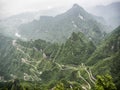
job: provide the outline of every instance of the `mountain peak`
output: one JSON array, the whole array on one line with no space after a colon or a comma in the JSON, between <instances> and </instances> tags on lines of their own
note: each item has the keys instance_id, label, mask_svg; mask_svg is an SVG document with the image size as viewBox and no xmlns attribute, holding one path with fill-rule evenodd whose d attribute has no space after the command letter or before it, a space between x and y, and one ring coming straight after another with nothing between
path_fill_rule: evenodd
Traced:
<instances>
[{"instance_id":1,"label":"mountain peak","mask_svg":"<svg viewBox=\"0 0 120 90\"><path fill-rule=\"evenodd\" d=\"M84 14L85 12L85 11L82 7L77 4L74 4L71 9L70 9L66 12L70 14L69 15L71 14L72 15L78 16L80 13Z\"/></svg>"},{"instance_id":2,"label":"mountain peak","mask_svg":"<svg viewBox=\"0 0 120 90\"><path fill-rule=\"evenodd\" d=\"M85 10L77 4L74 4L72 8L73 11L77 11L78 12L82 10Z\"/></svg>"},{"instance_id":3,"label":"mountain peak","mask_svg":"<svg viewBox=\"0 0 120 90\"><path fill-rule=\"evenodd\" d=\"M73 7L74 8L78 8L81 7L77 4L74 4Z\"/></svg>"}]
</instances>

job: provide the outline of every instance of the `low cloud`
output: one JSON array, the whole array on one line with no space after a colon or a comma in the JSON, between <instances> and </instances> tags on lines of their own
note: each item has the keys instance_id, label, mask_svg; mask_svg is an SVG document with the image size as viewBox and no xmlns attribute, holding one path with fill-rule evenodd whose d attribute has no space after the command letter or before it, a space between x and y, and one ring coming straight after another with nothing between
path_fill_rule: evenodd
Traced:
<instances>
[{"instance_id":1,"label":"low cloud","mask_svg":"<svg viewBox=\"0 0 120 90\"><path fill-rule=\"evenodd\" d=\"M0 12L1 10L0 15L0 17L13 15L16 14L28 11L36 11L41 10L50 9L54 7L54 8L59 7L64 7L65 9L72 6L74 3L78 3L80 5L84 8L90 7L98 5L103 5L108 4L112 2L119 1L117 0L98 0L100 1L96 0L0 0Z\"/></svg>"}]
</instances>

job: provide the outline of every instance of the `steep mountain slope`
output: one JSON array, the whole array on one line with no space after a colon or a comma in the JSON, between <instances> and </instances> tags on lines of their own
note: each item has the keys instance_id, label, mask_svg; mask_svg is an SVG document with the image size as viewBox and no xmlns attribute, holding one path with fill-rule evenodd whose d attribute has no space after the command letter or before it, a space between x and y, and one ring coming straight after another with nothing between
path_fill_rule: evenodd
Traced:
<instances>
[{"instance_id":1,"label":"steep mountain slope","mask_svg":"<svg viewBox=\"0 0 120 90\"><path fill-rule=\"evenodd\" d=\"M84 34L79 32L80 33L75 33L73 32L71 36L66 42L67 43L63 44L60 50L58 55L55 59L57 60L54 60L60 63L69 64L78 65L82 63L87 62L85 61L89 58L96 48L92 41L91 41L87 38L86 38Z\"/></svg>"},{"instance_id":2,"label":"steep mountain slope","mask_svg":"<svg viewBox=\"0 0 120 90\"><path fill-rule=\"evenodd\" d=\"M45 61L43 60L47 57L46 56L43 49L47 48L48 44L49 45L51 44L44 42L46 41L38 40L34 42L36 47L37 47L39 43L39 46L40 50L34 47L32 43L32 41L28 42L25 42L17 40L13 40L8 38L4 38L4 36L0 36L2 37L0 38L2 43L1 44L0 53L1 51L0 62L1 62L0 65L1 66L0 71L0 75L2 78L3 76L5 80L9 79L8 80L12 78L12 79L17 78L25 80L30 80L34 81L39 80L41 79L37 77L40 75L41 71L38 71L37 67L41 62L44 64L40 66L42 67L40 70L45 70L43 69L42 68L45 67L45 68L47 67L43 65L48 65L49 65L49 61ZM52 64L53 63L50 63L50 67ZM35 43L37 42L38 44Z\"/></svg>"},{"instance_id":3,"label":"steep mountain slope","mask_svg":"<svg viewBox=\"0 0 120 90\"><path fill-rule=\"evenodd\" d=\"M118 88L119 88L119 77L120 67L119 69L120 63L119 64L120 58L119 60L120 52L120 25L119 27L115 29L112 33L110 33L102 43L95 51L91 56L86 63L87 65L92 66L93 66L93 69L92 70L96 71L97 73L102 74L106 72L108 73L112 73L113 77ZM95 72L94 73L95 75Z\"/></svg>"},{"instance_id":4,"label":"steep mountain slope","mask_svg":"<svg viewBox=\"0 0 120 90\"><path fill-rule=\"evenodd\" d=\"M23 80L26 81L40 82L40 83L49 85L54 83L55 85L55 82L63 79L67 80L72 81L79 79L81 79L81 82L75 82L78 83L82 83L80 84L87 88L91 88L91 85L93 85L93 81L91 81L91 77L88 77L90 72L92 71L88 70L87 69L88 66L85 66L84 63L82 63L82 59L87 59L91 53L94 51L95 47L92 42L88 39L81 33L73 33L72 35L67 41L64 45L52 44L48 42L46 42L42 40L38 40L26 42L19 40L10 39L2 35L0 37L1 37L0 40L2 42L0 45L0 49L1 55L0 62L0 76L2 81L18 78ZM66 53L72 53L76 55L73 55L71 59L70 61L68 56L68 59L63 56ZM78 48L82 48L81 50L89 50L83 53L85 54L85 55L82 55L84 54L77 52L81 49ZM69 48L73 48L72 45L75 47L76 45L76 48L72 50ZM71 43L69 47L67 47L69 43ZM81 58L81 60L79 60L79 54ZM86 54L88 57L85 57ZM83 85L86 84L86 86ZM64 51L65 53L62 52ZM73 77L74 75L74 79ZM86 81L85 79L86 77Z\"/></svg>"},{"instance_id":5,"label":"steep mountain slope","mask_svg":"<svg viewBox=\"0 0 120 90\"><path fill-rule=\"evenodd\" d=\"M119 52L120 46L120 42L119 44L120 40L119 42L120 38L119 35L120 37L120 25L119 27L115 29L112 33L110 33L107 37L102 43L95 51L90 59L91 60L93 61L88 61L92 64L91 65L97 62L99 61L97 60L102 60L102 59L111 57L113 55L118 52Z\"/></svg>"},{"instance_id":6,"label":"steep mountain slope","mask_svg":"<svg viewBox=\"0 0 120 90\"><path fill-rule=\"evenodd\" d=\"M118 53L117 52L113 58L113 61L111 67L111 74L114 80L114 84L115 83L117 88L119 89L120 87L120 50Z\"/></svg>"},{"instance_id":7,"label":"steep mountain slope","mask_svg":"<svg viewBox=\"0 0 120 90\"><path fill-rule=\"evenodd\" d=\"M104 38L104 33L105 29L103 25L97 22L94 18L94 16L88 13L82 8L76 4L74 6L66 12L60 15L54 16L56 17L46 16L42 16L41 15L40 20L34 20L33 22L26 24L21 25L19 29L20 29L20 32L19 32L22 36L27 38L28 39L36 39L41 38L41 39L54 42L57 41L57 42L60 41L64 42L65 41L69 38L72 32L77 32L79 31L85 34L88 38L92 39L95 43L99 41L103 36Z\"/></svg>"},{"instance_id":8,"label":"steep mountain slope","mask_svg":"<svg viewBox=\"0 0 120 90\"><path fill-rule=\"evenodd\" d=\"M46 90L53 88L57 82L57 81L66 80L63 82L67 81L68 85L80 84L80 88L83 89L81 88L91 89L95 84L96 79L93 77L99 74L103 74L113 72L111 71L116 72L115 71L111 69L112 63L113 60L118 59L116 62L119 61L118 56L119 58L119 53L120 43L119 45L120 40L119 36L120 27L118 27L113 33L109 35L97 49L96 48L92 41L87 38L86 38L84 34L80 32L78 33L72 33L71 37L64 44L60 45L56 43L53 43L47 42L43 40L38 40L24 41L11 39L6 37L2 35L0 35L0 43L1 41L0 48L0 53L1 51L0 58L0 77L1 81L9 80L17 78L23 80L22 82L23 86L29 84L28 86L32 88L35 86L33 83L37 82L37 84L41 83L42 84L37 86L43 89L48 88ZM119 85L119 80L116 85L120 86ZM115 76L119 77L119 73ZM25 81L32 81L30 82L23 82ZM118 66L116 69L119 71ZM94 71L93 75L92 71ZM2 88L1 84L0 85Z\"/></svg>"},{"instance_id":9,"label":"steep mountain slope","mask_svg":"<svg viewBox=\"0 0 120 90\"><path fill-rule=\"evenodd\" d=\"M1 69L0 67L0 76L4 78L5 80L18 77L22 78L20 77L24 76L24 72L29 72L28 70L28 66L23 63L22 62L23 58L28 57L26 53L25 55L25 53L21 48L23 47L19 46L16 46L16 40L9 39L8 37L4 37L2 34L0 37L1 37L0 40L1 43L0 44L1 45L0 50L0 54L1 52L0 57L1 57L0 60L1 64L0 62Z\"/></svg>"}]
</instances>

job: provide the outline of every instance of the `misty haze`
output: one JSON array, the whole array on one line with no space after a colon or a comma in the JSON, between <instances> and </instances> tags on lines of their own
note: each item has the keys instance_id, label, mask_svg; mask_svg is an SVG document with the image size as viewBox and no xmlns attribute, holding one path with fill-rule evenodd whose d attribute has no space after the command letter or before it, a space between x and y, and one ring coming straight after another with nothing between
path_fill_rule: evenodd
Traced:
<instances>
[{"instance_id":1,"label":"misty haze","mask_svg":"<svg viewBox=\"0 0 120 90\"><path fill-rule=\"evenodd\" d=\"M119 90L120 88L120 0L103 0L99 1L95 0L63 0L65 1L57 0L4 0L0 0L0 90Z\"/></svg>"}]
</instances>

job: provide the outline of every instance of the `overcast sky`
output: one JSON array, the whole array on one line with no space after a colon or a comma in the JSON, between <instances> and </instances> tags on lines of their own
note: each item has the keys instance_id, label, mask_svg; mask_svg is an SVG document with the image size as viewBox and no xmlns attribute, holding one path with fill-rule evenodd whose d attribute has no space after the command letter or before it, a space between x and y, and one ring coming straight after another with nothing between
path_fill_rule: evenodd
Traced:
<instances>
[{"instance_id":1,"label":"overcast sky","mask_svg":"<svg viewBox=\"0 0 120 90\"><path fill-rule=\"evenodd\" d=\"M116 1L120 1L120 0L0 0L0 17L3 17L16 14L28 11L33 11L44 10L48 9L57 8L64 7L66 10L66 8L70 8L74 3L77 3L84 8L93 7L97 5L106 5Z\"/></svg>"}]
</instances>

